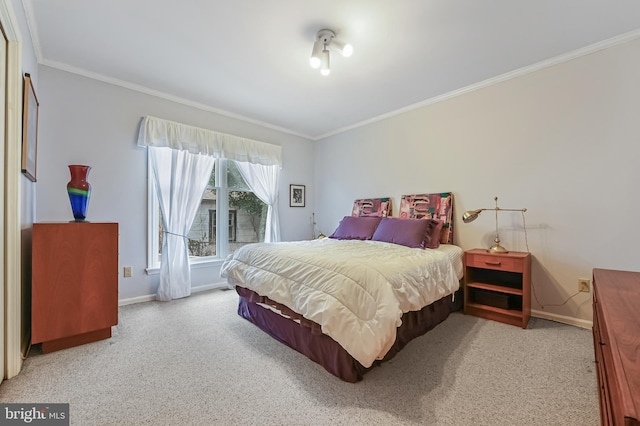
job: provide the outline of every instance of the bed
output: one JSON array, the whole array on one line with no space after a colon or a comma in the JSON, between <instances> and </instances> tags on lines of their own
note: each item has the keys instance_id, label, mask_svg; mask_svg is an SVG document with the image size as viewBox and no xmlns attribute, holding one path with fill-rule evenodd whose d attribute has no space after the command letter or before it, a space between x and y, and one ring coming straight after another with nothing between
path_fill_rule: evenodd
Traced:
<instances>
[{"instance_id":1,"label":"bed","mask_svg":"<svg viewBox=\"0 0 640 426\"><path fill-rule=\"evenodd\" d=\"M453 245L453 198L451 193L410 195L402 196L399 218L388 217L391 210L390 199L384 199L383 208L377 208L376 199L369 203L357 199L351 216L345 216L336 230L329 238L283 243L260 243L244 246L227 259L222 268L222 275L239 295L238 314L254 324L277 340L302 353L344 381L357 382L372 368L392 358L411 340L425 333L447 318L452 311L460 309L462 300L459 283L462 278L462 248Z\"/></svg>"}]
</instances>

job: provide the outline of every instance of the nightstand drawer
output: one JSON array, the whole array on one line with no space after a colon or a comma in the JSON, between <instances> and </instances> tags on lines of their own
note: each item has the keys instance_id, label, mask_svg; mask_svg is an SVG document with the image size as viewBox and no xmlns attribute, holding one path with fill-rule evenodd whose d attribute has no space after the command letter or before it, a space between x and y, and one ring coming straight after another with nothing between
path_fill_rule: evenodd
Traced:
<instances>
[{"instance_id":1,"label":"nightstand drawer","mask_svg":"<svg viewBox=\"0 0 640 426\"><path fill-rule=\"evenodd\" d=\"M497 256L489 254L473 254L467 253L466 264L469 267L474 267L486 269L515 272L523 272L523 263L521 258L514 258L503 256Z\"/></svg>"}]
</instances>

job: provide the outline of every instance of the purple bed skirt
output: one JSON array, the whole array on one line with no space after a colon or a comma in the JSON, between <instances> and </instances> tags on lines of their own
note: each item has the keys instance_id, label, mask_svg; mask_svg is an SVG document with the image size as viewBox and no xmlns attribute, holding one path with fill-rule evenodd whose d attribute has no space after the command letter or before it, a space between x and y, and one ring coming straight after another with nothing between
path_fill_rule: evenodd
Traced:
<instances>
[{"instance_id":1,"label":"purple bed skirt","mask_svg":"<svg viewBox=\"0 0 640 426\"><path fill-rule=\"evenodd\" d=\"M447 318L450 313L461 308L462 296L461 291L457 291L454 302L450 295L443 298L425 307L421 310L405 313L402 317L402 324L398 328L396 341L382 360L378 360L370 368L365 368L334 340L330 337L322 333L319 325L302 317L286 307L243 287L235 287L239 295L238 314L257 326L275 339L296 350L321 365L332 374L347 382L356 382L362 380L364 374L372 368L394 357L409 341L425 333ZM300 323L284 317L266 308L257 304L258 302L273 306L292 318L297 319Z\"/></svg>"}]
</instances>

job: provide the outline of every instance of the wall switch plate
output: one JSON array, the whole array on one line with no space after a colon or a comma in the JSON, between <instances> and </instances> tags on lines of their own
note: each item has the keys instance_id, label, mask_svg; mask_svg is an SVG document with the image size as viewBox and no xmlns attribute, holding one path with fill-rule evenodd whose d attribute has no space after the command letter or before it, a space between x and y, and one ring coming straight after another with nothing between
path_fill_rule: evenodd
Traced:
<instances>
[{"instance_id":1,"label":"wall switch plate","mask_svg":"<svg viewBox=\"0 0 640 426\"><path fill-rule=\"evenodd\" d=\"M123 277L131 277L132 275L132 268L129 266L125 266L123 269Z\"/></svg>"}]
</instances>

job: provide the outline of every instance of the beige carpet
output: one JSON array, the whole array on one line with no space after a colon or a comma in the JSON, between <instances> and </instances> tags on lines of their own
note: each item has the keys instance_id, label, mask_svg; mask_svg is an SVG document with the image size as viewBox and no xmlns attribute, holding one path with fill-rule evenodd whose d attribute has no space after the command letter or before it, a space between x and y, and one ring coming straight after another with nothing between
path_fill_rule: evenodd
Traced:
<instances>
[{"instance_id":1,"label":"beige carpet","mask_svg":"<svg viewBox=\"0 0 640 426\"><path fill-rule=\"evenodd\" d=\"M215 290L168 303L152 302L121 307L118 325L111 339L44 355L33 349L20 374L0 385L0 400L4 402L47 403L69 402L71 425L484 425L597 425L599 421L596 380L591 331L534 318L526 330L461 314L455 313L429 333L411 342L394 360L368 373L362 382L355 384L342 382L305 357L274 340L235 313L237 295L232 291Z\"/></svg>"}]
</instances>

